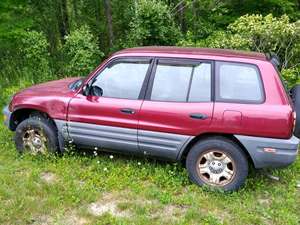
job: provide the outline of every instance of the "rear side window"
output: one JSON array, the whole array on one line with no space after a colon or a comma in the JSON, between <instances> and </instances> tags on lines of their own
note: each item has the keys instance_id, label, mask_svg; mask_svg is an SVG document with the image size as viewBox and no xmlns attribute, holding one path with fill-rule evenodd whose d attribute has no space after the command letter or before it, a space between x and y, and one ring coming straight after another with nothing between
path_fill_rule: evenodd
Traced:
<instances>
[{"instance_id":1,"label":"rear side window","mask_svg":"<svg viewBox=\"0 0 300 225\"><path fill-rule=\"evenodd\" d=\"M253 65L249 64L236 63L222 62L216 62L216 101L235 102L256 103L260 103L264 101L263 87L261 78L257 67Z\"/></svg>"},{"instance_id":2,"label":"rear side window","mask_svg":"<svg viewBox=\"0 0 300 225\"><path fill-rule=\"evenodd\" d=\"M201 62L194 64L177 64L171 61L162 60L163 62L159 61L158 65L157 65L150 99L157 101L184 102L205 102L211 100L211 63L201 63Z\"/></svg>"}]
</instances>

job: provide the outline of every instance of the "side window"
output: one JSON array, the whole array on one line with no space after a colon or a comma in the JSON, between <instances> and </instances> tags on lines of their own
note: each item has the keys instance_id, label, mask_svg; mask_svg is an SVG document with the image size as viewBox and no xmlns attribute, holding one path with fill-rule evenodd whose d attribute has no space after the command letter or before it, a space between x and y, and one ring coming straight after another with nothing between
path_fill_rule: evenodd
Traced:
<instances>
[{"instance_id":1,"label":"side window","mask_svg":"<svg viewBox=\"0 0 300 225\"><path fill-rule=\"evenodd\" d=\"M188 64L172 63L172 61L162 63L159 61L158 65L157 65L150 99L157 101L184 102L190 101L191 102L202 102L211 100L211 63L206 63Z\"/></svg>"},{"instance_id":2,"label":"side window","mask_svg":"<svg viewBox=\"0 0 300 225\"><path fill-rule=\"evenodd\" d=\"M223 62L216 62L216 81L217 86L216 91L216 100L223 101L244 102L255 103L262 102L264 97L263 92L263 87L259 72L257 67L253 65L248 64L244 64Z\"/></svg>"},{"instance_id":3,"label":"side window","mask_svg":"<svg viewBox=\"0 0 300 225\"><path fill-rule=\"evenodd\" d=\"M202 63L197 66L194 69L189 96L189 99L188 97L189 102L204 102L211 101L211 64L209 63Z\"/></svg>"},{"instance_id":4,"label":"side window","mask_svg":"<svg viewBox=\"0 0 300 225\"><path fill-rule=\"evenodd\" d=\"M92 85L101 88L103 92L102 96L105 97L119 98L128 99L138 99L142 86L144 80L149 66L150 62L142 61L138 61L134 62L129 62L123 61L117 62L110 67L106 67L100 74L98 74L96 79Z\"/></svg>"}]
</instances>

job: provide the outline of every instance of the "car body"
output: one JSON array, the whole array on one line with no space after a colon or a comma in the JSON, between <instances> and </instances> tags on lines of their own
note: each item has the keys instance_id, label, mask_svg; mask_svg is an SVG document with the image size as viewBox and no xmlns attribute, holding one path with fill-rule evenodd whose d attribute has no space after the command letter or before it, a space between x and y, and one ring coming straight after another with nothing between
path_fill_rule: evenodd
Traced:
<instances>
[{"instance_id":1,"label":"car body","mask_svg":"<svg viewBox=\"0 0 300 225\"><path fill-rule=\"evenodd\" d=\"M181 161L186 158L194 145L204 139L219 137L232 142L255 168L276 167L287 166L296 160L299 140L293 134L295 115L293 103L288 95L272 60L264 54L258 53L216 49L165 47L142 47L119 51L106 60L85 79L71 78L45 83L28 88L14 95L9 105L4 110L7 126L14 131L23 120L28 119L33 112L40 112L53 122L58 136L59 149L63 151L67 141L72 140L77 146L109 150L123 153L156 157L164 160Z\"/></svg>"}]
</instances>

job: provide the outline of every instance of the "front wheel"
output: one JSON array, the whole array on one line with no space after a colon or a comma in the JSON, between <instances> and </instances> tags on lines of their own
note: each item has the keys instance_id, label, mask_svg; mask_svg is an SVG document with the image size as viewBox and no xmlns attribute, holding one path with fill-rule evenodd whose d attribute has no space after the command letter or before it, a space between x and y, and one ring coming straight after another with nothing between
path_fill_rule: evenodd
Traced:
<instances>
[{"instance_id":1,"label":"front wheel","mask_svg":"<svg viewBox=\"0 0 300 225\"><path fill-rule=\"evenodd\" d=\"M18 125L16 129L15 140L16 148L20 153L27 152L34 155L39 154L46 154L47 151L52 152L56 152L58 148L58 141L56 129L51 120L40 116L33 116L23 121Z\"/></svg>"},{"instance_id":2,"label":"front wheel","mask_svg":"<svg viewBox=\"0 0 300 225\"><path fill-rule=\"evenodd\" d=\"M209 138L198 142L191 148L189 152L186 160L186 164L190 179L195 183L201 186L206 185L214 188L218 188L227 191L231 191L239 189L244 183L248 174L248 163L247 158L244 153L242 149L235 143L231 140L219 137Z\"/></svg>"}]
</instances>

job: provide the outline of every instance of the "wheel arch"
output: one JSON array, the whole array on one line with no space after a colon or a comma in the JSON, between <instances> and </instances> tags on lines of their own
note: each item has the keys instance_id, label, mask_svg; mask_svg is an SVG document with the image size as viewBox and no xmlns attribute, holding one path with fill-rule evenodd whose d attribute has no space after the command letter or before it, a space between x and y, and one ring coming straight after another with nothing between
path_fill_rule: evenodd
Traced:
<instances>
[{"instance_id":1,"label":"wheel arch","mask_svg":"<svg viewBox=\"0 0 300 225\"><path fill-rule=\"evenodd\" d=\"M18 125L23 121L31 116L36 114L37 115L42 116L46 118L51 120L56 128L58 128L57 127L54 121L49 115L48 113L40 109L32 108L19 108L12 113L9 124L9 128L13 131L15 131Z\"/></svg>"},{"instance_id":2,"label":"wheel arch","mask_svg":"<svg viewBox=\"0 0 300 225\"><path fill-rule=\"evenodd\" d=\"M193 145L199 141L207 138L220 137L225 138L232 141L238 145L242 150L245 154L247 158L250 165L254 167L255 165L253 160L251 156L245 146L232 134L228 134L212 133L206 133L196 136L187 142L179 153L177 159L179 161L184 162L187 156Z\"/></svg>"}]
</instances>

